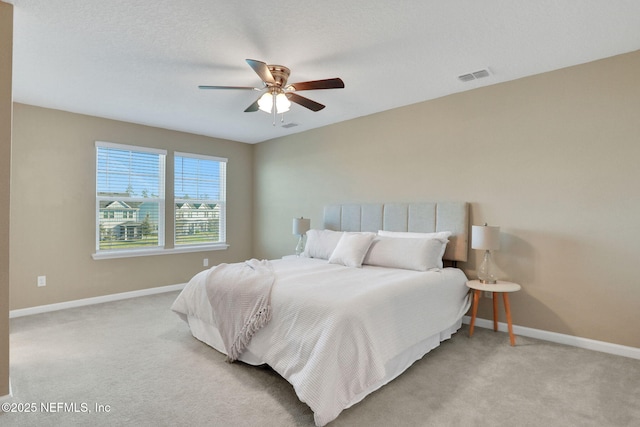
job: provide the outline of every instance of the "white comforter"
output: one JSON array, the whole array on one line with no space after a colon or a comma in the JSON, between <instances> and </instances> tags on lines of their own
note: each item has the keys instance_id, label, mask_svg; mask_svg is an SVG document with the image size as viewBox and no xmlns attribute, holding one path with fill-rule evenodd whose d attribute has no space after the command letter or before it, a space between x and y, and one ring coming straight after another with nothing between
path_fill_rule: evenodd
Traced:
<instances>
[{"instance_id":1,"label":"white comforter","mask_svg":"<svg viewBox=\"0 0 640 427\"><path fill-rule=\"evenodd\" d=\"M377 267L349 268L310 258L292 258L272 261L276 279L271 295L272 321L256 333L240 359L251 364L267 364L292 384L298 397L313 410L316 424L322 426L336 418L342 410L354 404L401 373L424 354L446 339L460 327L462 317L469 307L465 275L461 270L450 268L435 272L421 272ZM204 288L205 271L194 276L171 307L188 322L195 337L224 352L224 346L219 339Z\"/></svg>"}]
</instances>

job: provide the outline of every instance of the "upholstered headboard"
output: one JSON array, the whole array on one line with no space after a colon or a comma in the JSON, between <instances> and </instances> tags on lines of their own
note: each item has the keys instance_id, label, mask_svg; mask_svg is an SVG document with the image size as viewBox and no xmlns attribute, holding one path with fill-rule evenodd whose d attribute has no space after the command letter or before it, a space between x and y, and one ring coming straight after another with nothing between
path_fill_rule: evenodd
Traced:
<instances>
[{"instance_id":1,"label":"upholstered headboard","mask_svg":"<svg viewBox=\"0 0 640 427\"><path fill-rule=\"evenodd\" d=\"M467 261L468 243L469 205L465 202L425 202L423 203L391 203L369 204L339 204L324 206L324 228L339 231L368 231L375 232L379 230L396 231L423 232L452 231L443 259L451 261Z\"/></svg>"}]
</instances>

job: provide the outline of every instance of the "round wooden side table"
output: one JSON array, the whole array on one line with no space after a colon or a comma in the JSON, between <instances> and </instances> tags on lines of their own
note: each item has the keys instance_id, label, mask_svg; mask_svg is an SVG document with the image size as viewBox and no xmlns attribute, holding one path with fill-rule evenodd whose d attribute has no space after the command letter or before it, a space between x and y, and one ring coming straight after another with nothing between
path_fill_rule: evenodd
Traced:
<instances>
[{"instance_id":1,"label":"round wooden side table","mask_svg":"<svg viewBox=\"0 0 640 427\"><path fill-rule=\"evenodd\" d=\"M495 295L502 293L506 316L511 346L515 346L515 337L513 332L510 305L508 295L511 292L515 292L520 290L521 286L516 283L505 281L498 281L494 284L486 284L482 283L478 280L470 280L465 284L473 291L473 297L472 314L469 332L470 337L473 335L478 304L479 300L481 296L481 292L486 291L492 292L493 308L493 313L494 331L498 331L498 315L497 310L498 300Z\"/></svg>"}]
</instances>

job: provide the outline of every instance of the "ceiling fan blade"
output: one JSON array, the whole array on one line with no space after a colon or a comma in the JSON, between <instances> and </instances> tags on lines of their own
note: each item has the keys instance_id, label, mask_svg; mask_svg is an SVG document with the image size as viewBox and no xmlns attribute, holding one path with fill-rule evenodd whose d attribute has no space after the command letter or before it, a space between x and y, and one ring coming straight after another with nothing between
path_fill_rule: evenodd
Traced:
<instances>
[{"instance_id":1,"label":"ceiling fan blade","mask_svg":"<svg viewBox=\"0 0 640 427\"><path fill-rule=\"evenodd\" d=\"M258 111L259 108L258 101L261 98L257 98L259 99L257 100L244 110L244 112L254 112Z\"/></svg>"},{"instance_id":2,"label":"ceiling fan blade","mask_svg":"<svg viewBox=\"0 0 640 427\"><path fill-rule=\"evenodd\" d=\"M252 87L236 86L217 86L199 85L198 88L201 89L213 89L234 90L260 90L262 89Z\"/></svg>"},{"instance_id":3,"label":"ceiling fan blade","mask_svg":"<svg viewBox=\"0 0 640 427\"><path fill-rule=\"evenodd\" d=\"M343 81L339 78L333 78L331 79L327 79L295 83L288 85L288 88L292 88L292 90L299 91L306 90L327 89L331 89L344 88L345 86Z\"/></svg>"},{"instance_id":4,"label":"ceiling fan blade","mask_svg":"<svg viewBox=\"0 0 640 427\"><path fill-rule=\"evenodd\" d=\"M311 110L315 112L322 110L326 106L316 102L307 98L301 96L294 93L286 93L287 98L291 101Z\"/></svg>"},{"instance_id":5,"label":"ceiling fan blade","mask_svg":"<svg viewBox=\"0 0 640 427\"><path fill-rule=\"evenodd\" d=\"M246 59L246 61L252 69L256 72L263 82L272 84L276 83L266 63L256 60Z\"/></svg>"}]
</instances>

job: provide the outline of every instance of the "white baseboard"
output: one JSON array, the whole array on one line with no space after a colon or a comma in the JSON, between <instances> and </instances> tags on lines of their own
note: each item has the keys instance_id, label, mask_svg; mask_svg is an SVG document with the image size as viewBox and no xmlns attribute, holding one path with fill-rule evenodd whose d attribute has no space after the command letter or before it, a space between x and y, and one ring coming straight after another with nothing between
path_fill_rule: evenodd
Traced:
<instances>
[{"instance_id":1,"label":"white baseboard","mask_svg":"<svg viewBox=\"0 0 640 427\"><path fill-rule=\"evenodd\" d=\"M8 317L13 318L71 308L84 306L120 300L156 294L182 290L186 284L181 284L171 285L121 293L64 302L21 309L11 310Z\"/></svg>"},{"instance_id":2,"label":"white baseboard","mask_svg":"<svg viewBox=\"0 0 640 427\"><path fill-rule=\"evenodd\" d=\"M640 359L640 348L626 346L600 341L536 329L513 325L513 330L514 334L581 348L596 351L622 356L635 359ZM493 321L480 318L476 318L475 326L489 329L493 329ZM508 332L508 325L502 322L498 322L498 330L502 332ZM463 316L463 323L470 324L470 316Z\"/></svg>"}]
</instances>

